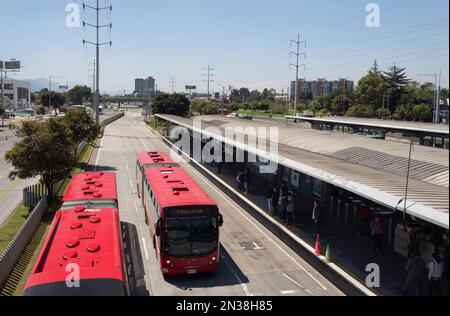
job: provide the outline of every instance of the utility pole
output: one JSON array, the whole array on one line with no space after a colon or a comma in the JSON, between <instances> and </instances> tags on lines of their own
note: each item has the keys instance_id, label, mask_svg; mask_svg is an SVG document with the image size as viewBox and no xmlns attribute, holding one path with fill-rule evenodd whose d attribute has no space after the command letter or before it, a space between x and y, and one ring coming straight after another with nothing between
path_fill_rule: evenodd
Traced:
<instances>
[{"instance_id":1,"label":"utility pole","mask_svg":"<svg viewBox=\"0 0 450 316\"><path fill-rule=\"evenodd\" d=\"M290 64L290 68L292 66L296 68L296 72L295 91L295 99L294 112L294 116L297 116L298 102L298 91L299 71L299 67L303 67L305 70L306 66L307 65L301 64L303 65L299 65L299 59L302 54L306 59L306 53L304 52L300 52L300 45L304 44L306 49L307 42L305 41L300 41L300 34L298 34L298 36L297 40L291 40L291 49L293 43L296 44L296 51L294 52L290 51L290 56L291 58L293 54L294 55L296 56L296 64Z\"/></svg>"},{"instance_id":2,"label":"utility pole","mask_svg":"<svg viewBox=\"0 0 450 316\"><path fill-rule=\"evenodd\" d=\"M439 110L440 104L439 105L440 101L439 102L440 97L439 93L440 87L439 88L440 82L440 80L438 85L438 74L436 73L434 74L419 74L419 76L430 77L434 77L435 81L435 87L434 104L433 123L438 123L439 121L439 116L440 108Z\"/></svg>"},{"instance_id":3,"label":"utility pole","mask_svg":"<svg viewBox=\"0 0 450 316\"><path fill-rule=\"evenodd\" d=\"M172 93L173 95L175 92L175 79L176 78L172 77L171 76L170 81Z\"/></svg>"},{"instance_id":4,"label":"utility pole","mask_svg":"<svg viewBox=\"0 0 450 316\"><path fill-rule=\"evenodd\" d=\"M87 43L96 46L96 83L94 99L94 104L95 114L97 125L99 122L99 115L100 93L99 87L100 75L100 46L110 44L108 45L112 46L112 41L103 43L99 43L100 37L100 28L108 27L112 30L112 23L105 25L100 25L100 11L107 10L112 11L112 6L104 7L99 7L99 0L96 0L96 7L90 6L83 3L83 11L87 8L91 9L96 11L96 24L94 25L83 21L83 28L87 25L92 27L96 29L96 43L84 40L83 39L83 44Z\"/></svg>"},{"instance_id":5,"label":"utility pole","mask_svg":"<svg viewBox=\"0 0 450 316\"><path fill-rule=\"evenodd\" d=\"M287 117L289 115L289 111L290 97L290 88L288 85L287 90L286 107L286 113Z\"/></svg>"},{"instance_id":6,"label":"utility pole","mask_svg":"<svg viewBox=\"0 0 450 316\"><path fill-rule=\"evenodd\" d=\"M214 76L215 75L210 72L214 71L214 67L213 69L209 64L208 67L203 69L207 70L207 74L202 74L205 76L207 76L207 94L208 102L210 99L210 83L214 81L210 78Z\"/></svg>"},{"instance_id":7,"label":"utility pole","mask_svg":"<svg viewBox=\"0 0 450 316\"><path fill-rule=\"evenodd\" d=\"M2 105L3 109L7 109L5 108L4 97L4 86L3 71L4 65L3 61L0 61L0 71L1 87L1 91Z\"/></svg>"},{"instance_id":8,"label":"utility pole","mask_svg":"<svg viewBox=\"0 0 450 316\"><path fill-rule=\"evenodd\" d=\"M439 75L439 80L437 92L437 99L436 106L437 104L436 111L437 112L436 119L436 123L439 124L440 122L440 105L441 87L442 71L440 68Z\"/></svg>"}]
</instances>

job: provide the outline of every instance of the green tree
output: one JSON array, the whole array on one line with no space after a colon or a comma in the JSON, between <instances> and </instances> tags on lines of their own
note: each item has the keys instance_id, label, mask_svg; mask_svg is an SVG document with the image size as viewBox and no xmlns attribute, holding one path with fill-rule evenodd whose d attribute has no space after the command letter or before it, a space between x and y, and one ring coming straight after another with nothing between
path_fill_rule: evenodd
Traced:
<instances>
[{"instance_id":1,"label":"green tree","mask_svg":"<svg viewBox=\"0 0 450 316\"><path fill-rule=\"evenodd\" d=\"M189 116L190 107L190 103L188 99L184 95L180 94L162 94L153 99L153 114L167 114L180 116L185 117Z\"/></svg>"},{"instance_id":2,"label":"green tree","mask_svg":"<svg viewBox=\"0 0 450 316\"><path fill-rule=\"evenodd\" d=\"M336 115L340 114L345 115L345 114L349 108L353 105L353 100L350 98L346 96L342 95L337 95L339 96L334 97L332 101L331 109L330 109L333 114Z\"/></svg>"},{"instance_id":3,"label":"green tree","mask_svg":"<svg viewBox=\"0 0 450 316\"><path fill-rule=\"evenodd\" d=\"M250 98L251 94L248 88L242 87L239 91L239 95L242 102L246 102L250 101Z\"/></svg>"},{"instance_id":4,"label":"green tree","mask_svg":"<svg viewBox=\"0 0 450 316\"><path fill-rule=\"evenodd\" d=\"M44 107L43 106L39 106L36 110L36 114L39 115L45 115L46 112Z\"/></svg>"},{"instance_id":5,"label":"green tree","mask_svg":"<svg viewBox=\"0 0 450 316\"><path fill-rule=\"evenodd\" d=\"M72 89L68 92L70 101L75 105L82 105L83 103L83 99L89 98L91 96L92 92L91 88L90 88L86 86L77 85Z\"/></svg>"},{"instance_id":6,"label":"green tree","mask_svg":"<svg viewBox=\"0 0 450 316\"><path fill-rule=\"evenodd\" d=\"M34 121L27 121L22 124L17 133L21 140L12 147L5 155L5 160L15 168L9 175L11 179L18 177L22 179L27 179L40 176L49 193L53 191L53 185L58 181L64 179L73 162L66 127L59 121L52 119L46 122L42 123ZM52 194L48 194L49 202L52 202Z\"/></svg>"},{"instance_id":7,"label":"green tree","mask_svg":"<svg viewBox=\"0 0 450 316\"><path fill-rule=\"evenodd\" d=\"M411 81L406 74L406 68L401 68L395 64L387 71L383 72L383 79L385 80L387 88L389 92L390 96L390 100L388 108L392 112L394 112L399 104L401 98L404 93L407 86Z\"/></svg>"},{"instance_id":8,"label":"green tree","mask_svg":"<svg viewBox=\"0 0 450 316\"><path fill-rule=\"evenodd\" d=\"M354 117L369 118L373 117L374 113L374 112L373 108L369 105L362 105L358 104L358 105L353 106L348 110L346 115L349 117Z\"/></svg>"},{"instance_id":9,"label":"green tree","mask_svg":"<svg viewBox=\"0 0 450 316\"><path fill-rule=\"evenodd\" d=\"M390 117L391 115L390 111L386 108L378 108L380 109L376 110L375 115L376 113L377 118L381 119L385 119Z\"/></svg>"},{"instance_id":10,"label":"green tree","mask_svg":"<svg viewBox=\"0 0 450 316\"><path fill-rule=\"evenodd\" d=\"M210 101L204 100L194 100L191 104L191 113L194 114L194 113L202 115L207 115L218 114L218 105L215 103Z\"/></svg>"},{"instance_id":11,"label":"green tree","mask_svg":"<svg viewBox=\"0 0 450 316\"><path fill-rule=\"evenodd\" d=\"M230 101L236 103L241 103L242 101L242 99L240 95L239 90L235 89L233 89L230 96Z\"/></svg>"},{"instance_id":12,"label":"green tree","mask_svg":"<svg viewBox=\"0 0 450 316\"><path fill-rule=\"evenodd\" d=\"M383 107L383 96L386 90L386 84L382 76L370 70L366 75L359 80L355 95L358 104L368 105L375 110Z\"/></svg>"},{"instance_id":13,"label":"green tree","mask_svg":"<svg viewBox=\"0 0 450 316\"><path fill-rule=\"evenodd\" d=\"M379 67L378 62L379 61L375 60L373 65L369 72L371 72L378 75L381 75L381 71Z\"/></svg>"},{"instance_id":14,"label":"green tree","mask_svg":"<svg viewBox=\"0 0 450 316\"><path fill-rule=\"evenodd\" d=\"M88 114L84 108L77 108L68 112L67 112L63 122L67 126L69 139L72 144L74 154L73 157L76 158L76 154L79 146L83 141L90 143L94 141L97 137L100 132L100 127L94 120L91 115Z\"/></svg>"},{"instance_id":15,"label":"green tree","mask_svg":"<svg viewBox=\"0 0 450 316\"><path fill-rule=\"evenodd\" d=\"M60 107L64 105L66 101L66 97L63 94L51 92L51 106L54 110L55 112L55 116L57 116L57 111ZM50 107L50 95L48 91L41 94L41 102L46 108Z\"/></svg>"},{"instance_id":16,"label":"green tree","mask_svg":"<svg viewBox=\"0 0 450 316\"><path fill-rule=\"evenodd\" d=\"M414 120L425 122L431 122L433 117L433 109L431 105L427 104L419 104L414 106L412 110L412 114L414 118Z\"/></svg>"},{"instance_id":17,"label":"green tree","mask_svg":"<svg viewBox=\"0 0 450 316\"><path fill-rule=\"evenodd\" d=\"M257 90L253 90L251 93L250 97L250 101L261 101L262 97L261 93Z\"/></svg>"}]
</instances>

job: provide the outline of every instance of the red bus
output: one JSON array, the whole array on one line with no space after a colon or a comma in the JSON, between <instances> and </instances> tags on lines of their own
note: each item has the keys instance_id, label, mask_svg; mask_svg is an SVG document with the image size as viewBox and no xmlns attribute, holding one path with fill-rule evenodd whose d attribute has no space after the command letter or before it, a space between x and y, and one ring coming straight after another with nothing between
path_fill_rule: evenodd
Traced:
<instances>
[{"instance_id":1,"label":"red bus","mask_svg":"<svg viewBox=\"0 0 450 316\"><path fill-rule=\"evenodd\" d=\"M117 206L111 207L107 204L118 200L111 195L116 189L115 174L85 173L74 177L64 198L65 205L64 209L57 212L40 254L26 285L24 295L29 296L128 296L129 292L126 274L119 214ZM98 201L106 202L106 206L102 205ZM71 195L75 200L69 200Z\"/></svg>"},{"instance_id":2,"label":"red bus","mask_svg":"<svg viewBox=\"0 0 450 316\"><path fill-rule=\"evenodd\" d=\"M170 167L170 166L174 167L178 166L170 157L170 156L163 153L155 152L142 152L137 155L136 172L136 182L137 190L139 198L143 197L142 193L144 184L145 172L148 168L161 167Z\"/></svg>"},{"instance_id":3,"label":"red bus","mask_svg":"<svg viewBox=\"0 0 450 316\"><path fill-rule=\"evenodd\" d=\"M223 224L223 218L216 204L184 170L178 166L152 167L145 170L143 203L145 210L146 223L149 225L155 251L160 264L161 271L165 275L179 275L212 272L216 270L219 264L220 251L219 234L219 229Z\"/></svg>"},{"instance_id":4,"label":"red bus","mask_svg":"<svg viewBox=\"0 0 450 316\"><path fill-rule=\"evenodd\" d=\"M63 197L61 210L65 210L72 209L76 206L84 206L87 208L118 208L118 200L116 179L116 175L112 173L96 172L88 172L74 175Z\"/></svg>"}]
</instances>

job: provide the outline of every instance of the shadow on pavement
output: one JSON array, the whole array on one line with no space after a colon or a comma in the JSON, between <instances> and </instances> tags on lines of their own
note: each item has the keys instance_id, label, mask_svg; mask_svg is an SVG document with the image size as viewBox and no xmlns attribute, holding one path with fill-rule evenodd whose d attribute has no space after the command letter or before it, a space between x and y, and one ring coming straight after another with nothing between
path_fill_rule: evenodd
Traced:
<instances>
[{"instance_id":1,"label":"shadow on pavement","mask_svg":"<svg viewBox=\"0 0 450 316\"><path fill-rule=\"evenodd\" d=\"M130 296L150 296L145 283L145 272L139 240L138 233L135 225L127 223L121 222L123 246L125 256L126 266L126 270L130 292Z\"/></svg>"},{"instance_id":2,"label":"shadow on pavement","mask_svg":"<svg viewBox=\"0 0 450 316\"><path fill-rule=\"evenodd\" d=\"M249 283L248 279L236 264L223 246L220 247L221 259L218 269L214 272L205 274L178 276L166 276L165 281L185 291L190 291L197 288L211 288L238 285L242 283L246 284Z\"/></svg>"}]
</instances>

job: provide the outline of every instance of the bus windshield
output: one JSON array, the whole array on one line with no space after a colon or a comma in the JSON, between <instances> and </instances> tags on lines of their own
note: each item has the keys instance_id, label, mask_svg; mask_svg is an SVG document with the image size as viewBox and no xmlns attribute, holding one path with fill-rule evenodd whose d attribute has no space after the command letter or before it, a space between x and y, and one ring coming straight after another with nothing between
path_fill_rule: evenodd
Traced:
<instances>
[{"instance_id":1,"label":"bus windshield","mask_svg":"<svg viewBox=\"0 0 450 316\"><path fill-rule=\"evenodd\" d=\"M210 254L217 250L218 246L219 229L218 228L218 221L216 217L204 217L202 218L188 218L166 219L164 227L165 233L165 253L170 256L179 257L186 257L205 256Z\"/></svg>"}]
</instances>

